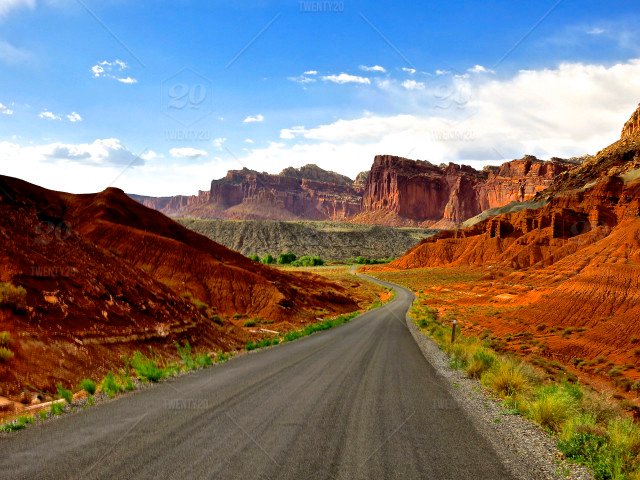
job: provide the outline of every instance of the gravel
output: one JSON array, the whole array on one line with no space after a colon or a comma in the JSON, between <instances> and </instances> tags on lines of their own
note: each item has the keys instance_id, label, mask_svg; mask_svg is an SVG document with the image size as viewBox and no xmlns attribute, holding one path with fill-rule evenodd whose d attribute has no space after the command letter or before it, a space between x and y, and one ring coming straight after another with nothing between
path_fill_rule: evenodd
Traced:
<instances>
[{"instance_id":1,"label":"gravel","mask_svg":"<svg viewBox=\"0 0 640 480\"><path fill-rule=\"evenodd\" d=\"M492 398L483 390L478 382L466 376L460 371L450 368L448 356L430 339L421 332L413 320L407 314L406 321L409 329L426 359L446 381L459 407L479 431L494 448L503 462L517 478L537 480L552 479L590 480L594 478L591 472L585 467L567 462L557 448L554 438L523 417L507 413L499 400Z\"/></svg>"}]
</instances>

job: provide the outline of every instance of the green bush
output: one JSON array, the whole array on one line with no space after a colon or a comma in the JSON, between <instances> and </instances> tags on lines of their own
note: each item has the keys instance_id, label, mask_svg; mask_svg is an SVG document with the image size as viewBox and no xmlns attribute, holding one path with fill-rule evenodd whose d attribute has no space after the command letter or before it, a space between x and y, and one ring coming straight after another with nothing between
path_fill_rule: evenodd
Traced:
<instances>
[{"instance_id":1,"label":"green bush","mask_svg":"<svg viewBox=\"0 0 640 480\"><path fill-rule=\"evenodd\" d=\"M325 262L320 258L316 256L303 256L296 260L291 263L291 265L301 267L307 267L322 266Z\"/></svg>"},{"instance_id":2,"label":"green bush","mask_svg":"<svg viewBox=\"0 0 640 480\"><path fill-rule=\"evenodd\" d=\"M57 393L60 398L65 400L70 405L73 401L73 395L71 391L63 387L59 382L56 386L57 390Z\"/></svg>"},{"instance_id":3,"label":"green bush","mask_svg":"<svg viewBox=\"0 0 640 480\"><path fill-rule=\"evenodd\" d=\"M552 431L556 432L560 430L564 423L576 413L577 409L576 399L566 390L555 385L542 388L538 390L533 401L529 401L526 408L530 418L542 426Z\"/></svg>"},{"instance_id":4,"label":"green bush","mask_svg":"<svg viewBox=\"0 0 640 480\"><path fill-rule=\"evenodd\" d=\"M4 347L0 347L0 362L5 362L11 359L14 355L12 351L8 348Z\"/></svg>"},{"instance_id":5,"label":"green bush","mask_svg":"<svg viewBox=\"0 0 640 480\"><path fill-rule=\"evenodd\" d=\"M2 331L1 333L0 331L0 347L9 347L9 346L11 342L11 336L10 332L6 331Z\"/></svg>"},{"instance_id":6,"label":"green bush","mask_svg":"<svg viewBox=\"0 0 640 480\"><path fill-rule=\"evenodd\" d=\"M213 361L209 354L200 354L195 357L195 362L197 367L202 368L210 366L213 364Z\"/></svg>"},{"instance_id":7,"label":"green bush","mask_svg":"<svg viewBox=\"0 0 640 480\"><path fill-rule=\"evenodd\" d=\"M520 394L526 391L529 387L527 379L522 366L519 362L511 359L505 359L500 362L496 368L487 372L481 377L482 383L492 389L500 395L504 397Z\"/></svg>"},{"instance_id":8,"label":"green bush","mask_svg":"<svg viewBox=\"0 0 640 480\"><path fill-rule=\"evenodd\" d=\"M52 403L50 408L50 412L52 416L57 416L63 414L65 410L64 404L59 402L54 402L56 403Z\"/></svg>"},{"instance_id":9,"label":"green bush","mask_svg":"<svg viewBox=\"0 0 640 480\"><path fill-rule=\"evenodd\" d=\"M246 327L255 327L257 323L255 319L251 319L246 321L245 320L244 325Z\"/></svg>"},{"instance_id":10,"label":"green bush","mask_svg":"<svg viewBox=\"0 0 640 480\"><path fill-rule=\"evenodd\" d=\"M473 378L479 379L483 374L491 369L497 362L497 358L495 354L489 350L483 347L479 347L473 355L466 369L468 375Z\"/></svg>"},{"instance_id":11,"label":"green bush","mask_svg":"<svg viewBox=\"0 0 640 480\"><path fill-rule=\"evenodd\" d=\"M259 341L255 342L248 342L245 347L246 351L250 351L270 346L280 344L280 340L278 336L268 339L263 339Z\"/></svg>"},{"instance_id":12,"label":"green bush","mask_svg":"<svg viewBox=\"0 0 640 480\"><path fill-rule=\"evenodd\" d=\"M273 264L275 263L275 259L274 258L271 254L268 254L260 260L264 264Z\"/></svg>"},{"instance_id":13,"label":"green bush","mask_svg":"<svg viewBox=\"0 0 640 480\"><path fill-rule=\"evenodd\" d=\"M17 311L24 310L26 307L26 290L20 286L15 286L10 283L0 282L0 307L7 307Z\"/></svg>"},{"instance_id":14,"label":"green bush","mask_svg":"<svg viewBox=\"0 0 640 480\"><path fill-rule=\"evenodd\" d=\"M95 382L92 380L87 378L82 380L79 385L80 389L85 391L89 395L94 395L96 391L97 387Z\"/></svg>"},{"instance_id":15,"label":"green bush","mask_svg":"<svg viewBox=\"0 0 640 480\"><path fill-rule=\"evenodd\" d=\"M181 346L179 342L176 342L175 345L176 349L184 367L186 371L192 370L196 370L197 366L193 357L191 347L188 341L185 341L184 346Z\"/></svg>"},{"instance_id":16,"label":"green bush","mask_svg":"<svg viewBox=\"0 0 640 480\"><path fill-rule=\"evenodd\" d=\"M292 253L284 253L280 254L277 260L277 263L281 265L286 265L290 264L296 260L296 255Z\"/></svg>"},{"instance_id":17,"label":"green bush","mask_svg":"<svg viewBox=\"0 0 640 480\"><path fill-rule=\"evenodd\" d=\"M19 418L10 422L0 425L0 432L12 432L24 429L29 424L34 422L34 416L20 416Z\"/></svg>"},{"instance_id":18,"label":"green bush","mask_svg":"<svg viewBox=\"0 0 640 480\"><path fill-rule=\"evenodd\" d=\"M382 259L371 259L360 256L358 256L349 263L351 263L363 265L367 265L382 264L391 262L394 258Z\"/></svg>"},{"instance_id":19,"label":"green bush","mask_svg":"<svg viewBox=\"0 0 640 480\"><path fill-rule=\"evenodd\" d=\"M124 389L117 383L115 376L112 372L108 372L104 378L101 384L101 388L102 392L106 394L111 398L112 398Z\"/></svg>"},{"instance_id":20,"label":"green bush","mask_svg":"<svg viewBox=\"0 0 640 480\"><path fill-rule=\"evenodd\" d=\"M139 351L135 351L131 360L131 365L139 379L147 381L156 382L162 379L165 375L165 371L157 365L156 361L147 357Z\"/></svg>"},{"instance_id":21,"label":"green bush","mask_svg":"<svg viewBox=\"0 0 640 480\"><path fill-rule=\"evenodd\" d=\"M258 262L262 261L261 260L259 256L254 254L255 255L249 255L248 258L253 261Z\"/></svg>"}]
</instances>

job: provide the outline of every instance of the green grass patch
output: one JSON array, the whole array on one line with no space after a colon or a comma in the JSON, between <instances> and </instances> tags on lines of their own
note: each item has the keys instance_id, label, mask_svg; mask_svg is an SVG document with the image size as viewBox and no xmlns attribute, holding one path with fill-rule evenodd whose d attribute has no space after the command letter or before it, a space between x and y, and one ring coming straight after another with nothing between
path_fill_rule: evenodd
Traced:
<instances>
[{"instance_id":1,"label":"green grass patch","mask_svg":"<svg viewBox=\"0 0 640 480\"><path fill-rule=\"evenodd\" d=\"M130 364L139 379L143 381L157 382L166 376L168 372L164 369L158 366L158 363L153 359L146 356L137 350L131 358Z\"/></svg>"},{"instance_id":2,"label":"green grass patch","mask_svg":"<svg viewBox=\"0 0 640 480\"><path fill-rule=\"evenodd\" d=\"M0 432L13 432L18 431L24 429L28 425L34 422L34 416L20 416L20 417L12 421L6 423L0 426Z\"/></svg>"},{"instance_id":3,"label":"green grass patch","mask_svg":"<svg viewBox=\"0 0 640 480\"><path fill-rule=\"evenodd\" d=\"M64 399L70 405L73 401L73 395L71 391L63 387L59 382L56 386L57 390L57 394L59 398Z\"/></svg>"},{"instance_id":4,"label":"green grass patch","mask_svg":"<svg viewBox=\"0 0 640 480\"><path fill-rule=\"evenodd\" d=\"M79 386L80 390L84 390L88 395L94 395L97 389L97 387L96 383L92 380L87 378L88 379L83 379L79 384Z\"/></svg>"},{"instance_id":5,"label":"green grass patch","mask_svg":"<svg viewBox=\"0 0 640 480\"><path fill-rule=\"evenodd\" d=\"M12 308L15 311L23 311L26 307L26 290L20 286L14 286L12 283L0 282L0 307Z\"/></svg>"}]
</instances>

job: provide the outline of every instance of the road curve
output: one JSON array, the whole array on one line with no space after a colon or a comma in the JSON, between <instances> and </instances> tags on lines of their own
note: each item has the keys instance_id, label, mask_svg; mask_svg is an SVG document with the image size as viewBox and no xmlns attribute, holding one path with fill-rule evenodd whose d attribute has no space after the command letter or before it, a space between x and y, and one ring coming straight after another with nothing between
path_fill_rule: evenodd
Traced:
<instances>
[{"instance_id":1,"label":"road curve","mask_svg":"<svg viewBox=\"0 0 640 480\"><path fill-rule=\"evenodd\" d=\"M0 478L15 479L107 478L248 479L497 479L512 478L490 445L475 429L432 366L424 358L406 326L405 315L413 299L411 291L386 283L398 292L395 300L383 307L364 314L344 326L276 347L237 358L221 366L197 372L116 399L100 406L0 438Z\"/></svg>"}]
</instances>

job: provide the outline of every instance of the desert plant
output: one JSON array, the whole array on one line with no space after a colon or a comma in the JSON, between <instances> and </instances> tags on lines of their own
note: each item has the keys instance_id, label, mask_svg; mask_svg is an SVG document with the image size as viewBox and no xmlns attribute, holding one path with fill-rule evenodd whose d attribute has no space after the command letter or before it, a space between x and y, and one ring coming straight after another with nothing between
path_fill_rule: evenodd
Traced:
<instances>
[{"instance_id":1,"label":"desert plant","mask_svg":"<svg viewBox=\"0 0 640 480\"><path fill-rule=\"evenodd\" d=\"M63 414L65 410L64 404L59 402L56 402L52 403L50 408L50 412L52 416L57 416Z\"/></svg>"},{"instance_id":2,"label":"desert plant","mask_svg":"<svg viewBox=\"0 0 640 480\"><path fill-rule=\"evenodd\" d=\"M79 384L79 388L84 391L89 395L94 395L96 391L97 387L95 382L93 380L86 378L88 379L83 379Z\"/></svg>"},{"instance_id":3,"label":"desert plant","mask_svg":"<svg viewBox=\"0 0 640 480\"><path fill-rule=\"evenodd\" d=\"M261 260L259 256L254 254L248 256L249 259L256 262L260 262Z\"/></svg>"},{"instance_id":4,"label":"desert plant","mask_svg":"<svg viewBox=\"0 0 640 480\"><path fill-rule=\"evenodd\" d=\"M10 422L0 425L0 432L12 432L24 429L29 424L34 422L34 416L21 416L18 418Z\"/></svg>"},{"instance_id":5,"label":"desert plant","mask_svg":"<svg viewBox=\"0 0 640 480\"><path fill-rule=\"evenodd\" d=\"M497 367L485 373L481 378L482 382L501 396L505 397L521 393L527 389L529 385L525 373L521 364L513 359L504 359L498 363Z\"/></svg>"},{"instance_id":6,"label":"desert plant","mask_svg":"<svg viewBox=\"0 0 640 480\"><path fill-rule=\"evenodd\" d=\"M255 319L251 319L246 321L245 320L244 325L246 327L255 327L257 323Z\"/></svg>"},{"instance_id":7,"label":"desert plant","mask_svg":"<svg viewBox=\"0 0 640 480\"><path fill-rule=\"evenodd\" d=\"M116 395L122 391L122 387L116 382L115 376L112 372L108 372L104 378L101 384L101 390L111 398L112 398Z\"/></svg>"},{"instance_id":8,"label":"desert plant","mask_svg":"<svg viewBox=\"0 0 640 480\"><path fill-rule=\"evenodd\" d=\"M296 255L292 253L283 253L278 256L277 263L282 265L286 265L290 264L296 260Z\"/></svg>"},{"instance_id":9,"label":"desert plant","mask_svg":"<svg viewBox=\"0 0 640 480\"><path fill-rule=\"evenodd\" d=\"M530 418L542 426L552 431L559 431L562 426L571 416L575 414L577 407L575 398L567 391L554 385L542 388L536 393L535 399L527 404L527 410Z\"/></svg>"},{"instance_id":10,"label":"desert plant","mask_svg":"<svg viewBox=\"0 0 640 480\"><path fill-rule=\"evenodd\" d=\"M16 311L24 310L26 307L26 290L20 286L15 286L10 283L0 282L0 307L4 306L12 309Z\"/></svg>"},{"instance_id":11,"label":"desert plant","mask_svg":"<svg viewBox=\"0 0 640 480\"><path fill-rule=\"evenodd\" d=\"M197 368L196 364L193 357L191 347L188 341L186 341L182 347L179 342L174 343L178 353L178 354L181 359L183 366L186 370L193 370Z\"/></svg>"},{"instance_id":12,"label":"desert plant","mask_svg":"<svg viewBox=\"0 0 640 480\"><path fill-rule=\"evenodd\" d=\"M146 356L137 350L131 359L131 365L139 379L147 381L156 382L162 379L165 375L165 371L157 365L156 361Z\"/></svg>"},{"instance_id":13,"label":"desert plant","mask_svg":"<svg viewBox=\"0 0 640 480\"><path fill-rule=\"evenodd\" d=\"M206 354L200 354L195 356L195 363L197 367L202 368L213 365L213 361L210 355Z\"/></svg>"},{"instance_id":14,"label":"desert plant","mask_svg":"<svg viewBox=\"0 0 640 480\"><path fill-rule=\"evenodd\" d=\"M4 347L0 347L0 362L5 362L11 359L14 355L14 353L8 348Z\"/></svg>"},{"instance_id":15,"label":"desert plant","mask_svg":"<svg viewBox=\"0 0 640 480\"><path fill-rule=\"evenodd\" d=\"M268 254L260 260L264 264L273 264L275 263L275 259L274 258L271 254Z\"/></svg>"},{"instance_id":16,"label":"desert plant","mask_svg":"<svg viewBox=\"0 0 640 480\"><path fill-rule=\"evenodd\" d=\"M61 399L64 399L67 403L71 404L73 401L73 395L71 391L65 388L64 388L62 384L58 383L56 386L58 395Z\"/></svg>"},{"instance_id":17,"label":"desert plant","mask_svg":"<svg viewBox=\"0 0 640 480\"><path fill-rule=\"evenodd\" d=\"M6 331L2 331L1 333L0 331L0 347L9 347L11 343L12 338L10 332Z\"/></svg>"},{"instance_id":18,"label":"desert plant","mask_svg":"<svg viewBox=\"0 0 640 480\"><path fill-rule=\"evenodd\" d=\"M497 358L494 353L483 347L479 347L473 355L466 369L468 375L473 378L479 379L483 374L491 369L497 363Z\"/></svg>"}]
</instances>

